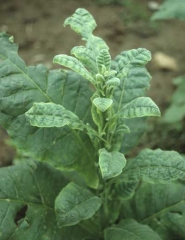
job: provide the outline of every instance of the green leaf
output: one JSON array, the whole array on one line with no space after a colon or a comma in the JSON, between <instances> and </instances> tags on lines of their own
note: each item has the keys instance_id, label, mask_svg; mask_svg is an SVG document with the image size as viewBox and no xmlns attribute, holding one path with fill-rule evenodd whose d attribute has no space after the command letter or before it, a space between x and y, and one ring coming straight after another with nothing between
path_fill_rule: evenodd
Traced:
<instances>
[{"instance_id":1,"label":"green leaf","mask_svg":"<svg viewBox=\"0 0 185 240\"><path fill-rule=\"evenodd\" d=\"M122 170L125 166L126 164L126 160L123 154L122 154L118 152L112 151L114 152L109 152L105 149L100 149L99 152L99 162L100 168L102 175L103 179L109 179L118 176L120 173L121 175Z\"/></svg>"},{"instance_id":2,"label":"green leaf","mask_svg":"<svg viewBox=\"0 0 185 240\"><path fill-rule=\"evenodd\" d=\"M146 91L150 86L150 82L151 78L144 65L138 66L136 66L130 65L129 71L127 75L124 77L119 80L121 80L120 85L115 88L114 97L114 107L115 113L119 111L123 106L131 101L136 98L144 96ZM122 123L120 121L120 124L125 124L126 125L130 128L130 133L128 134L124 134L124 138L120 139L122 143L121 152L126 153L134 147L139 141L146 129L146 118L133 118L131 119L122 119ZM112 69L116 69L119 61L122 58L126 58L127 56L127 50L119 55L118 55L112 63Z\"/></svg>"},{"instance_id":3,"label":"green leaf","mask_svg":"<svg viewBox=\"0 0 185 240\"><path fill-rule=\"evenodd\" d=\"M98 176L96 168L94 165L94 148L88 136L84 132L69 129L69 127L57 128L39 128L31 126L29 121L24 114L32 107L35 102L51 102L59 104L76 115L85 123L93 124L91 113L91 98L93 91L88 82L78 74L73 72L59 71L54 70L49 72L45 66L39 65L36 67L27 67L24 62L17 54L17 45L13 44L9 41L9 36L5 34L0 34L0 59L3 59L0 63L0 123L7 131L17 148L24 151L35 159L38 159L49 163L53 166L61 169L66 168L72 170L76 170L84 176L88 185L96 188L98 185ZM88 158L88 164L85 164L87 160Z\"/></svg>"},{"instance_id":4,"label":"green leaf","mask_svg":"<svg viewBox=\"0 0 185 240\"><path fill-rule=\"evenodd\" d=\"M112 105L113 101L113 100L109 98L104 98L98 97L93 100L93 104L102 112L104 112Z\"/></svg>"},{"instance_id":5,"label":"green leaf","mask_svg":"<svg viewBox=\"0 0 185 240\"><path fill-rule=\"evenodd\" d=\"M102 66L106 66L105 67L108 72L110 70L111 58L111 57L107 49L102 49L99 53L96 59L98 68L100 73L101 73L102 69Z\"/></svg>"},{"instance_id":6,"label":"green leaf","mask_svg":"<svg viewBox=\"0 0 185 240\"><path fill-rule=\"evenodd\" d=\"M125 218L133 218L142 223L148 225L158 233L161 237L164 240L185 239L185 230L184 226L185 218L185 182L176 181L167 185L165 184L152 184L144 182L140 185L132 199L122 202L122 209L120 212L120 217Z\"/></svg>"},{"instance_id":7,"label":"green leaf","mask_svg":"<svg viewBox=\"0 0 185 240\"><path fill-rule=\"evenodd\" d=\"M113 188L114 194L114 198L119 199L128 199L133 197L135 193L137 186L138 188L139 183L138 181L134 182L125 182L118 179L115 184Z\"/></svg>"},{"instance_id":8,"label":"green leaf","mask_svg":"<svg viewBox=\"0 0 185 240\"><path fill-rule=\"evenodd\" d=\"M97 37L93 35L89 36L89 37L87 41L86 47L89 49L91 49L94 53L96 57L100 52L101 50L106 49L108 50L109 48L103 39L99 37Z\"/></svg>"},{"instance_id":9,"label":"green leaf","mask_svg":"<svg viewBox=\"0 0 185 240\"><path fill-rule=\"evenodd\" d=\"M64 26L68 25L76 32L81 35L83 40L87 40L89 36L90 35L91 35L96 26L97 26L95 21L93 17L87 10L82 8L78 8L73 15L65 20L64 25Z\"/></svg>"},{"instance_id":10,"label":"green leaf","mask_svg":"<svg viewBox=\"0 0 185 240\"><path fill-rule=\"evenodd\" d=\"M123 220L118 224L111 227L105 230L104 234L105 238L105 240L147 240L162 240L156 232L152 230L149 226L138 223L134 220L132 219L128 219L130 220Z\"/></svg>"},{"instance_id":11,"label":"green leaf","mask_svg":"<svg viewBox=\"0 0 185 240\"><path fill-rule=\"evenodd\" d=\"M151 60L151 53L147 50L143 48L139 48L137 49L133 49L125 52L124 56L120 58L120 59L118 62L117 69L116 69L118 73L117 73L116 77L121 78L125 77L128 74L130 66L140 66L144 65L149 61Z\"/></svg>"},{"instance_id":12,"label":"green leaf","mask_svg":"<svg viewBox=\"0 0 185 240\"><path fill-rule=\"evenodd\" d=\"M72 112L67 110L62 106L58 104L50 103L34 103L33 107L28 111L25 113L28 119L29 119L32 126L43 127L62 127L66 125L73 129L77 129L82 130L84 129L84 125L82 121L81 122L78 116L73 113Z\"/></svg>"},{"instance_id":13,"label":"green leaf","mask_svg":"<svg viewBox=\"0 0 185 240\"><path fill-rule=\"evenodd\" d=\"M159 10L153 14L151 20L155 20L170 19L176 19L185 20L185 2L182 0L175 0L177 1L171 0L165 0L164 3L161 4Z\"/></svg>"},{"instance_id":14,"label":"green leaf","mask_svg":"<svg viewBox=\"0 0 185 240\"><path fill-rule=\"evenodd\" d=\"M160 111L158 107L151 99L152 98L146 97L138 97L127 104L115 115L117 115L122 118L132 118L137 117L154 116L160 116Z\"/></svg>"},{"instance_id":15,"label":"green leaf","mask_svg":"<svg viewBox=\"0 0 185 240\"><path fill-rule=\"evenodd\" d=\"M90 73L87 70L80 61L73 57L63 54L58 54L60 55L56 55L53 60L54 63L57 63L64 66L69 68L73 70L73 71L78 73L86 79L90 81L91 82L95 81L94 80Z\"/></svg>"},{"instance_id":16,"label":"green leaf","mask_svg":"<svg viewBox=\"0 0 185 240\"><path fill-rule=\"evenodd\" d=\"M42 239L47 240L53 239L54 240L69 239L67 238L80 240L89 235L88 232L84 231L79 225L72 228L66 228L60 229L58 228L54 209L54 205L55 199L61 190L67 183L60 171L56 170L47 164L40 162L29 160L29 162L20 164L13 166L0 169L0 240L19 240L21 239L38 240Z\"/></svg>"},{"instance_id":17,"label":"green leaf","mask_svg":"<svg viewBox=\"0 0 185 240\"><path fill-rule=\"evenodd\" d=\"M79 59L87 69L90 69L93 74L94 72L94 74L98 72L97 66L96 63L96 58L95 54L92 49L87 48L83 46L78 46L74 47L71 51L71 54L75 55L75 57Z\"/></svg>"},{"instance_id":18,"label":"green leaf","mask_svg":"<svg viewBox=\"0 0 185 240\"><path fill-rule=\"evenodd\" d=\"M120 84L120 79L118 78L114 78L116 77L109 79L111 80L106 81L106 83L105 84L109 86L119 86Z\"/></svg>"},{"instance_id":19,"label":"green leaf","mask_svg":"<svg viewBox=\"0 0 185 240\"><path fill-rule=\"evenodd\" d=\"M55 208L57 219L58 225L59 227L68 226L74 225L78 223L82 220L88 219L88 218L92 217L99 208L101 205L101 199L96 196L86 189L73 183L69 183L66 187L62 189L62 190L56 199L55 204Z\"/></svg>"},{"instance_id":20,"label":"green leaf","mask_svg":"<svg viewBox=\"0 0 185 240\"><path fill-rule=\"evenodd\" d=\"M160 149L154 150L146 149L142 151L141 151L139 155L135 158L128 161L126 166L123 171L122 175L119 177L124 181L136 181L141 180L153 183L168 183L172 181L174 181L178 179L185 180L185 161L183 157L178 153L174 151L163 151Z\"/></svg>"}]
</instances>

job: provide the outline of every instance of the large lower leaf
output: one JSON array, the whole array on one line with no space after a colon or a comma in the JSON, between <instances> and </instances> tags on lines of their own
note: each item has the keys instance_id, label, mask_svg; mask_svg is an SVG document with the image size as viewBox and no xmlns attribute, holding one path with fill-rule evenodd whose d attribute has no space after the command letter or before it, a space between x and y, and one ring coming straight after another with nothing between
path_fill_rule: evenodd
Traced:
<instances>
[{"instance_id":1,"label":"large lower leaf","mask_svg":"<svg viewBox=\"0 0 185 240\"><path fill-rule=\"evenodd\" d=\"M61 190L67 183L61 172L44 163L30 160L29 162L13 166L0 169L0 240L19 240L23 239L36 240L46 240L77 239L81 240L83 237L88 236L88 233L78 226L71 228L58 229L56 219L54 208L55 199Z\"/></svg>"},{"instance_id":2,"label":"large lower leaf","mask_svg":"<svg viewBox=\"0 0 185 240\"><path fill-rule=\"evenodd\" d=\"M49 163L58 168L70 166L70 169L76 169L76 165L79 172L85 172L86 182L93 187L97 187L97 175L94 163L94 150L91 142L88 136L81 132L75 130L71 130L67 127L59 128L42 128L32 127L26 118L25 114L35 102L53 102L61 105L78 116L80 120L91 124L92 120L90 110L90 98L92 95L92 90L88 82L79 75L75 73L63 71L54 71L48 72L48 69L42 65L35 67L27 67L24 62L17 54L17 46L9 42L9 36L4 33L0 35L0 64L0 123L8 132L17 147L25 151L35 158ZM88 164L84 163L88 160ZM78 161L81 163L76 164Z\"/></svg>"},{"instance_id":3,"label":"large lower leaf","mask_svg":"<svg viewBox=\"0 0 185 240\"><path fill-rule=\"evenodd\" d=\"M139 155L135 158L128 161L126 166L123 170L123 174L119 178L126 182L130 182L142 180L153 183L168 183L172 181L174 181L178 179L183 180L185 180L185 161L183 157L178 153L174 151L163 151L160 149L154 150L146 149L142 151L141 151Z\"/></svg>"},{"instance_id":4,"label":"large lower leaf","mask_svg":"<svg viewBox=\"0 0 185 240\"><path fill-rule=\"evenodd\" d=\"M164 240L185 239L185 230L184 226L185 218L185 182L178 182L171 183L167 185L165 184L152 184L143 182L137 190L134 196L131 200L126 200L122 202L122 212L121 217L126 218L133 218L142 223L150 225Z\"/></svg>"},{"instance_id":5,"label":"large lower leaf","mask_svg":"<svg viewBox=\"0 0 185 240\"><path fill-rule=\"evenodd\" d=\"M115 225L105 230L105 240L150 240L162 240L157 233L152 230L149 226L140 224L135 221L136 220L130 219L129 220L125 220L121 221L118 225Z\"/></svg>"}]
</instances>

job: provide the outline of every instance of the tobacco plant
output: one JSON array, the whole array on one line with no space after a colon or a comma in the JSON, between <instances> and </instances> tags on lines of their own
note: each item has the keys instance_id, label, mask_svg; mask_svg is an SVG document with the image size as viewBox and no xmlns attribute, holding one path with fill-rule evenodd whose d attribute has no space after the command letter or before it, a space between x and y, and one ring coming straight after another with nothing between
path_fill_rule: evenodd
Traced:
<instances>
[{"instance_id":1,"label":"tobacco plant","mask_svg":"<svg viewBox=\"0 0 185 240\"><path fill-rule=\"evenodd\" d=\"M31 157L16 165L0 169L0 240L60 240L64 239L87 240L120 240L129 239L156 240L185 239L185 230L184 226L185 216L185 161L178 152L170 151L143 149L136 158L126 159L125 154L135 146L144 131L147 116L160 116L160 110L149 97L144 97L145 91L149 88L150 76L145 67L146 63L152 59L149 51L142 48L125 51L112 60L107 46L103 39L92 34L97 24L91 14L84 9L77 9L75 13L65 21L64 26L68 25L79 34L86 43L85 46L76 46L71 51L72 56L61 54L54 57L54 62L72 70L49 70L43 65L27 67L22 59L17 54L18 47L13 42L13 38L2 32L0 37L0 123L7 131L10 137L18 149L23 151Z\"/></svg>"}]
</instances>

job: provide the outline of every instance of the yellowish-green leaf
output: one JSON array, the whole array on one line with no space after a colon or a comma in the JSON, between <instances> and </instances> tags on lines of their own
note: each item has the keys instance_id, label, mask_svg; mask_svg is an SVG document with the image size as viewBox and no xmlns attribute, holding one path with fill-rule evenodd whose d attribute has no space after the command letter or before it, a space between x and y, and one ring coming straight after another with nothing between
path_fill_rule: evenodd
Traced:
<instances>
[{"instance_id":1,"label":"yellowish-green leaf","mask_svg":"<svg viewBox=\"0 0 185 240\"><path fill-rule=\"evenodd\" d=\"M32 126L43 127L62 127L66 125L73 129L78 129L83 130L84 126L83 122L79 119L77 115L66 109L61 105L52 103L34 103L33 107L25 113L28 119L29 119Z\"/></svg>"},{"instance_id":2,"label":"yellowish-green leaf","mask_svg":"<svg viewBox=\"0 0 185 240\"><path fill-rule=\"evenodd\" d=\"M111 152L109 152L105 149L100 149L99 152L99 164L103 179L109 179L118 176L120 173L121 175L122 170L125 166L126 164L126 160L123 154L115 151Z\"/></svg>"},{"instance_id":3,"label":"yellowish-green leaf","mask_svg":"<svg viewBox=\"0 0 185 240\"><path fill-rule=\"evenodd\" d=\"M58 54L60 55L56 55L53 60L54 63L57 63L61 65L69 68L74 71L78 73L86 79L90 81L91 82L95 81L94 80L92 76L91 75L80 61L73 57L69 56L65 54Z\"/></svg>"},{"instance_id":4,"label":"yellowish-green leaf","mask_svg":"<svg viewBox=\"0 0 185 240\"><path fill-rule=\"evenodd\" d=\"M104 98L98 97L93 100L93 104L102 112L104 112L112 105L113 101L113 100L109 98Z\"/></svg>"},{"instance_id":5,"label":"yellowish-green leaf","mask_svg":"<svg viewBox=\"0 0 185 240\"><path fill-rule=\"evenodd\" d=\"M126 104L117 114L118 116L122 118L133 118L137 117L154 116L160 116L160 111L158 107L151 99L152 98L146 97L139 97Z\"/></svg>"}]
</instances>

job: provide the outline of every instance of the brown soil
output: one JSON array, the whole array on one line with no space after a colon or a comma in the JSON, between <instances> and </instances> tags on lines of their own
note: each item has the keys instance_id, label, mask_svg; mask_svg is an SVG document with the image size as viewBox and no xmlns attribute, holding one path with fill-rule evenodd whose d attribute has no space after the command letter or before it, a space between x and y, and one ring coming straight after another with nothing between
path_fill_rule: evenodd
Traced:
<instances>
[{"instance_id":1,"label":"brown soil","mask_svg":"<svg viewBox=\"0 0 185 240\"><path fill-rule=\"evenodd\" d=\"M153 78L151 84L151 88L147 94L159 105L163 113L168 104L174 88L171 82L174 77L182 74L185 70L185 53L184 48L185 30L185 22L181 21L173 20L154 23L149 23L145 16L141 13L138 20L136 15L136 11L130 10L130 13L123 6L113 5L100 6L95 3L98 1L88 0L67 0L69 1L59 0L48 1L46 0L1 0L0 11L0 31L5 31L14 36L15 42L19 43L20 49L19 53L28 65L43 63L52 69L52 60L55 55L61 53L70 54L70 50L75 46L85 44L79 39L81 38L68 27L64 28L63 25L64 20L74 12L77 8L82 7L87 9L95 18L98 26L94 33L103 38L109 46L112 57L114 57L122 51L140 47L146 48L153 53L160 51L173 57L177 62L179 68L178 71L162 70L156 67L152 60L148 65L149 71ZM0 133L0 166L8 163L12 157L12 150L4 142L4 138L6 141L6 134L2 130ZM137 0L149 17L152 13L147 8L147 0ZM131 20L130 24L124 22L128 13Z\"/></svg>"}]
</instances>

